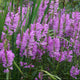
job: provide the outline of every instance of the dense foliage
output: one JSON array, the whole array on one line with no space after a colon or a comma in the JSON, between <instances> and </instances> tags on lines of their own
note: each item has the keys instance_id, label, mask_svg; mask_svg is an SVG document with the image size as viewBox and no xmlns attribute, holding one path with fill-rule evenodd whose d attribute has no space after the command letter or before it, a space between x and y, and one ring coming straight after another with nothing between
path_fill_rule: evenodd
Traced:
<instances>
[{"instance_id":1,"label":"dense foliage","mask_svg":"<svg viewBox=\"0 0 80 80\"><path fill-rule=\"evenodd\" d=\"M75 1L71 2L70 0L65 1L65 4L63 1L63 8L61 2L58 0L23 0L16 0L18 1L12 0L13 1L2 0L5 2L0 2L0 4L3 4L0 9L0 34L0 72L3 74L0 74L0 78L3 80L11 80L9 79L16 80L79 80L80 78L80 61L79 63L80 57L80 13L78 9L77 11L73 10L76 8L72 8L72 11L70 13L67 9L67 8L69 4L70 3L74 4ZM7 78L3 79L5 75L6 77ZM78 2L77 0L76 4Z\"/></svg>"}]
</instances>

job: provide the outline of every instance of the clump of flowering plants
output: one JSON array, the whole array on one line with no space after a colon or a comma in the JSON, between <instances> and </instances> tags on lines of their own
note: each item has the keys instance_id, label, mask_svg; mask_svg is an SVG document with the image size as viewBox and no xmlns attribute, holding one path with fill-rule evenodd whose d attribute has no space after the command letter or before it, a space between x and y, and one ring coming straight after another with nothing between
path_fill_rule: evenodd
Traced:
<instances>
[{"instance_id":1,"label":"clump of flowering plants","mask_svg":"<svg viewBox=\"0 0 80 80\"><path fill-rule=\"evenodd\" d=\"M16 2L17 1L13 0L10 2L5 3L6 7L4 11L2 9L3 16L5 17L1 17L5 20L3 22L4 24L2 28L1 27L1 32L0 51L0 65L2 69L3 67L3 73L6 74L6 80L12 79L21 80L65 80L75 80L75 79L79 80L80 78L80 61L79 63L80 57L80 12L75 12L67 13L65 9L61 10L57 10L59 9L59 0L23 0L25 1L21 0ZM23 3L28 3L26 4ZM17 77L15 76L18 75Z\"/></svg>"}]
</instances>

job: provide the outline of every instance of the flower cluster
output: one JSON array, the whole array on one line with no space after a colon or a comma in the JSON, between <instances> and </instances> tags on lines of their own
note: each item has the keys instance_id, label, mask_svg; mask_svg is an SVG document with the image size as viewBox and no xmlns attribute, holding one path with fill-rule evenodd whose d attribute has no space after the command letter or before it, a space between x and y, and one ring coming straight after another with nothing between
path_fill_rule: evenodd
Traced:
<instances>
[{"instance_id":1,"label":"flower cluster","mask_svg":"<svg viewBox=\"0 0 80 80\"><path fill-rule=\"evenodd\" d=\"M20 48L20 54L21 56L25 55L27 57L28 56L32 56L32 59L35 59L37 55L37 51L39 53L38 56L42 56L43 51L41 49L41 45L45 50L45 48L47 44L47 39L46 41L47 37L46 39L48 31L48 26L46 23L44 26L39 23L35 23L37 24L31 24L31 29L28 29L23 33L22 40L19 33L17 36L17 38L16 43L18 48Z\"/></svg>"},{"instance_id":2,"label":"flower cluster","mask_svg":"<svg viewBox=\"0 0 80 80\"><path fill-rule=\"evenodd\" d=\"M23 66L25 67L23 68L31 68L32 67L33 69L34 65L30 64L29 65L25 62L22 62L21 60L20 65Z\"/></svg>"},{"instance_id":3,"label":"flower cluster","mask_svg":"<svg viewBox=\"0 0 80 80\"><path fill-rule=\"evenodd\" d=\"M20 27L21 22L22 24L21 28L23 26L25 26L26 20L25 16L27 12L27 8L25 7L22 8L22 21L20 21L20 8L19 6L18 11L16 14L13 12L8 12L7 16L6 17L5 22L4 31L8 31L9 35L12 35L14 31L15 33L18 29L18 27Z\"/></svg>"},{"instance_id":4,"label":"flower cluster","mask_svg":"<svg viewBox=\"0 0 80 80\"><path fill-rule=\"evenodd\" d=\"M9 72L9 68L11 70L13 70L12 63L14 59L14 57L15 57L13 52L10 50L5 51L3 48L0 52L0 58L2 59L3 67L7 69L4 70L4 72Z\"/></svg>"},{"instance_id":5,"label":"flower cluster","mask_svg":"<svg viewBox=\"0 0 80 80\"><path fill-rule=\"evenodd\" d=\"M6 16L4 29L1 36L2 43L0 43L0 63L2 63L4 68L7 68L3 71L5 72L9 72L9 70L13 70L12 64L15 56L11 49L12 46L11 41L11 37L13 37L13 33L15 34L16 32L16 41L13 42L14 45L15 43L15 47L19 49L19 54L21 58L23 58L25 57L27 60L28 58L33 61L36 60L41 60L43 56L47 53L48 53L48 57L54 60L56 60L56 62L60 63L64 61L66 61L70 63L72 63L73 57L74 59L76 55L77 60L76 60L78 63L78 57L80 57L80 12L72 12L72 16L70 13L66 13L64 8L62 11L61 9L58 13L57 11L59 4L59 0L52 0L49 6L49 8L47 14L44 16L44 11L45 11L49 3L49 0L42 0L41 4L40 5L38 13L36 18L36 22L32 23L28 26L31 26L25 30L24 31L24 27L26 23L26 18L25 18L27 15L27 7L22 7L22 12L19 6L18 11L17 13L12 12L8 12L7 16ZM73 78L77 79L76 75L79 75L80 69L79 71L78 66L72 66L71 71L70 69L70 74ZM21 60L20 65L24 68L34 68L35 66L34 64L30 62L30 64L27 62L22 62ZM41 80L42 80L43 76L43 74L44 73L40 72L38 78ZM43 22L41 23L43 16L45 17L44 18ZM19 27L20 29L20 31L18 33L17 31ZM35 80L38 80L36 76ZM32 11L32 6L31 8L31 13ZM20 14L21 12L23 13L21 14ZM49 31L52 30L51 32ZM21 16L22 15L22 18Z\"/></svg>"},{"instance_id":6,"label":"flower cluster","mask_svg":"<svg viewBox=\"0 0 80 80\"><path fill-rule=\"evenodd\" d=\"M71 76L76 79L77 79L76 75L79 75L80 71L77 66L72 66L71 70L70 71Z\"/></svg>"}]
</instances>

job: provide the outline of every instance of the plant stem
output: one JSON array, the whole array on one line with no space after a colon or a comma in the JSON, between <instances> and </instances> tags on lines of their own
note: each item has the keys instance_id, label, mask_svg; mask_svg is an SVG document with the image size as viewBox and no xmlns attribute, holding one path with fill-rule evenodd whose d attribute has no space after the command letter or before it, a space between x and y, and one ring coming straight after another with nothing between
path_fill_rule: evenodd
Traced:
<instances>
[{"instance_id":1,"label":"plant stem","mask_svg":"<svg viewBox=\"0 0 80 80\"><path fill-rule=\"evenodd\" d=\"M9 80L9 73L10 72L6 73L6 80Z\"/></svg>"},{"instance_id":2,"label":"plant stem","mask_svg":"<svg viewBox=\"0 0 80 80\"><path fill-rule=\"evenodd\" d=\"M14 64L22 75L24 76L23 72L22 71L18 65L17 65L15 61L14 60Z\"/></svg>"}]
</instances>

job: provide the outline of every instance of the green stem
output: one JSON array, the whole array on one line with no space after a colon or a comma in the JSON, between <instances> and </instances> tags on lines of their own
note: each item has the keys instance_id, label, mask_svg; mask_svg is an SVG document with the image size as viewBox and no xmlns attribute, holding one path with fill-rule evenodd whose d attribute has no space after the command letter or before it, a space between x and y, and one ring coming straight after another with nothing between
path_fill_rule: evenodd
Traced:
<instances>
[{"instance_id":1,"label":"green stem","mask_svg":"<svg viewBox=\"0 0 80 80\"><path fill-rule=\"evenodd\" d=\"M22 71L18 65L17 65L15 61L14 60L14 64L22 75L24 76L23 72Z\"/></svg>"},{"instance_id":2,"label":"green stem","mask_svg":"<svg viewBox=\"0 0 80 80\"><path fill-rule=\"evenodd\" d=\"M27 26L29 14L30 7L28 2L28 4L27 15L26 14L27 18L26 16L26 22L24 30L24 32L27 28Z\"/></svg>"},{"instance_id":3,"label":"green stem","mask_svg":"<svg viewBox=\"0 0 80 80\"><path fill-rule=\"evenodd\" d=\"M56 73L57 73L59 65L59 63L58 61L56 68Z\"/></svg>"},{"instance_id":4,"label":"green stem","mask_svg":"<svg viewBox=\"0 0 80 80\"><path fill-rule=\"evenodd\" d=\"M9 80L9 73L10 72L6 73L6 80Z\"/></svg>"}]
</instances>

